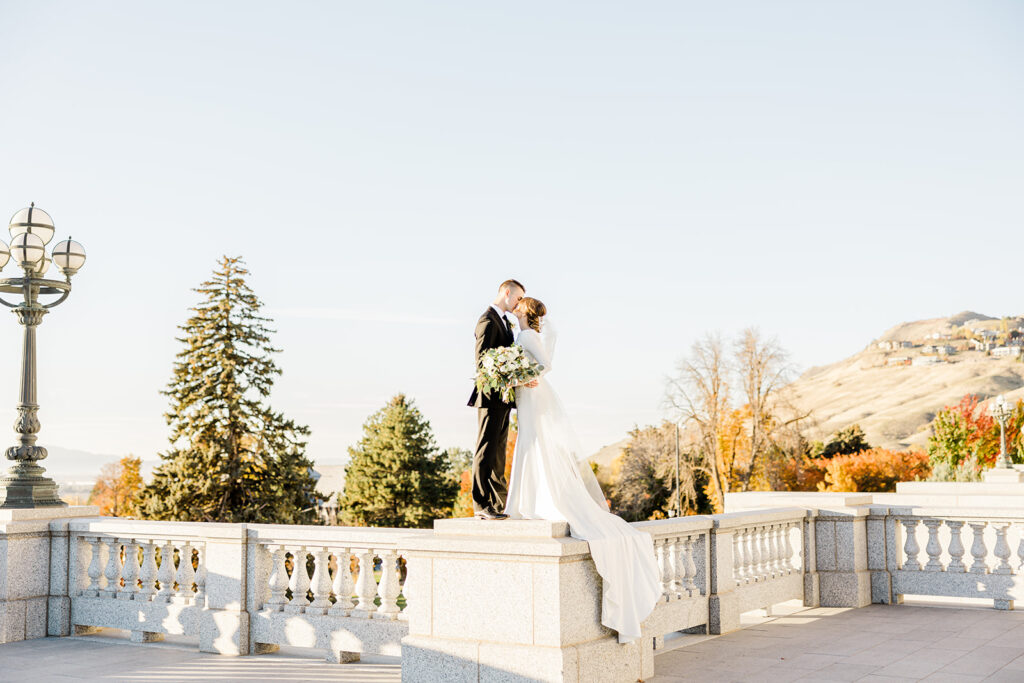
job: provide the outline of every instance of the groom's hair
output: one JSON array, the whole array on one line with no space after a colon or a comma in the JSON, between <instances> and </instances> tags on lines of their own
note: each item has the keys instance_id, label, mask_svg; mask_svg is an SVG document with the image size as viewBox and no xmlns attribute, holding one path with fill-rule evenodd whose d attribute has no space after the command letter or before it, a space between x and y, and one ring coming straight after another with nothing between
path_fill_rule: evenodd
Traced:
<instances>
[{"instance_id":1,"label":"groom's hair","mask_svg":"<svg viewBox=\"0 0 1024 683\"><path fill-rule=\"evenodd\" d=\"M503 282L499 287L499 292L503 291L506 288L513 287L518 287L524 294L526 290L524 285L518 281L514 279L510 279Z\"/></svg>"}]
</instances>

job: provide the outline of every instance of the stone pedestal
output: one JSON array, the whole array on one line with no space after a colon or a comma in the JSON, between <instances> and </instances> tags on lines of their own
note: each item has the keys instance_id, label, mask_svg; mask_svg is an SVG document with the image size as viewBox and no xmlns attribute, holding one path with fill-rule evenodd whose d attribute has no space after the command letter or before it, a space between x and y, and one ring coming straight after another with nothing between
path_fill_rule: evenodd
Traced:
<instances>
[{"instance_id":1,"label":"stone pedestal","mask_svg":"<svg viewBox=\"0 0 1024 683\"><path fill-rule=\"evenodd\" d=\"M814 535L815 552L820 595L820 605L824 607L862 607L871 604L871 577L868 568L868 547L866 522L869 510L863 507L820 509L816 513Z\"/></svg>"},{"instance_id":2,"label":"stone pedestal","mask_svg":"<svg viewBox=\"0 0 1024 683\"><path fill-rule=\"evenodd\" d=\"M986 470L983 474L983 481L986 483L1024 483L1024 471L1017 469L1021 466L1016 466L1012 468L994 468Z\"/></svg>"},{"instance_id":3,"label":"stone pedestal","mask_svg":"<svg viewBox=\"0 0 1024 683\"><path fill-rule=\"evenodd\" d=\"M210 524L205 547L206 592L205 605L199 615L199 651L230 655L248 654L250 647L249 616L246 603L247 534L245 525L235 524Z\"/></svg>"},{"instance_id":4,"label":"stone pedestal","mask_svg":"<svg viewBox=\"0 0 1024 683\"><path fill-rule=\"evenodd\" d=\"M569 537L565 522L529 520L493 521L462 519L435 521L435 535L407 541L409 635L402 640L402 680L416 683L468 681L638 681L653 676L653 637L620 645L614 632L600 625L602 585L589 553L588 543Z\"/></svg>"},{"instance_id":5,"label":"stone pedestal","mask_svg":"<svg viewBox=\"0 0 1024 683\"><path fill-rule=\"evenodd\" d=\"M68 544L67 523L71 518L95 516L99 510L92 506L0 509L0 643L4 643L69 633L70 600L68 596Z\"/></svg>"}]
</instances>

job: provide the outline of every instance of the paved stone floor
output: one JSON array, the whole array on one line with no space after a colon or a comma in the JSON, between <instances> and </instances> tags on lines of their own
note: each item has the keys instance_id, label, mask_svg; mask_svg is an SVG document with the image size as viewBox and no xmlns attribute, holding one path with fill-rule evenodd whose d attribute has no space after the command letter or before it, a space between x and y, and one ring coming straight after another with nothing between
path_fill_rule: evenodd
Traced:
<instances>
[{"instance_id":1,"label":"paved stone floor","mask_svg":"<svg viewBox=\"0 0 1024 683\"><path fill-rule=\"evenodd\" d=\"M743 682L828 681L874 681L880 683L904 681L1024 681L1024 612L909 605L893 607L875 605L860 609L799 609L773 618L748 620L745 629L721 637L684 636L670 642L655 658L656 675L651 683L677 683L681 681ZM76 638L52 638L0 645L0 681L25 681L32 683L83 681L169 682L174 681L311 681L390 683L400 681L400 664L395 658L371 658L358 664L330 665L299 650L254 657L225 657L198 653L193 645L181 643L130 644L119 638L102 635Z\"/></svg>"},{"instance_id":2,"label":"paved stone floor","mask_svg":"<svg viewBox=\"0 0 1024 683\"><path fill-rule=\"evenodd\" d=\"M1024 611L906 605L896 606L874 605L859 609L818 608L799 611L719 637L684 637L674 642L655 658L656 676L651 683L677 683L681 681L750 682L782 683L788 681L857 681L885 683L904 681L1024 681Z\"/></svg>"}]
</instances>

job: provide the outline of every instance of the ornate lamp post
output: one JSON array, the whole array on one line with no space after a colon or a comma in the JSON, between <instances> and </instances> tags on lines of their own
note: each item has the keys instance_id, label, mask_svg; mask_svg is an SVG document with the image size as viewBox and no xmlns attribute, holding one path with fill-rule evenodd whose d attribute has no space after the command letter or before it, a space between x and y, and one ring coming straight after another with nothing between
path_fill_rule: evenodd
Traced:
<instances>
[{"instance_id":1,"label":"ornate lamp post","mask_svg":"<svg viewBox=\"0 0 1024 683\"><path fill-rule=\"evenodd\" d=\"M11 303L0 297L0 303L11 308L24 328L20 400L14 428L20 443L7 449L6 458L15 462L8 472L0 478L0 508L26 508L67 506L59 497L56 484L44 474L44 468L37 463L48 455L45 448L35 445L40 427L36 394L36 329L49 309L63 302L71 292L71 278L86 261L85 251L80 244L69 239L55 244L50 255L46 254L46 246L54 236L55 228L52 220L46 212L33 205L19 211L12 217L9 227L12 238L10 248L0 240L0 270L11 260L24 272L21 277L0 279L0 293L15 294L21 298L21 303ZM64 280L52 280L43 278L52 263L64 276ZM44 304L39 302L39 296L57 295L56 299Z\"/></svg>"},{"instance_id":2,"label":"ornate lamp post","mask_svg":"<svg viewBox=\"0 0 1024 683\"><path fill-rule=\"evenodd\" d=\"M1011 409L1007 405L1004 397L1001 393L993 403L992 414L998 422L1000 426L1000 452L994 468L999 469L1012 469L1013 465L1006 451L1006 444L1005 431L1006 423L1012 413Z\"/></svg>"}]
</instances>

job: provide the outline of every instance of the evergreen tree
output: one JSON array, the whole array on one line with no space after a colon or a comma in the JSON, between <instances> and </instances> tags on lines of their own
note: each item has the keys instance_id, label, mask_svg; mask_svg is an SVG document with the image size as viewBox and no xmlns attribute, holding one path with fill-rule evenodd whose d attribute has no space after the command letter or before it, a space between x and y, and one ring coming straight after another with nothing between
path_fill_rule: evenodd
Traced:
<instances>
[{"instance_id":1,"label":"evergreen tree","mask_svg":"<svg viewBox=\"0 0 1024 683\"><path fill-rule=\"evenodd\" d=\"M836 432L827 444L823 447L822 457L829 458L839 455L853 455L871 448L861 427L856 423Z\"/></svg>"},{"instance_id":2,"label":"evergreen tree","mask_svg":"<svg viewBox=\"0 0 1024 683\"><path fill-rule=\"evenodd\" d=\"M459 488L458 481L452 476L446 454L437 451L429 423L410 400L398 393L381 409L368 418L361 441L349 450L351 459L346 471L344 492L339 502L339 512L344 524L367 526L402 527L427 527L436 519L450 516Z\"/></svg>"},{"instance_id":3,"label":"evergreen tree","mask_svg":"<svg viewBox=\"0 0 1024 683\"><path fill-rule=\"evenodd\" d=\"M143 492L142 513L150 519L192 521L281 523L299 523L315 521L315 481L311 474L312 463L304 455L308 430L265 405L275 378L282 373L271 356L280 351L270 345L269 319L259 315L262 303L244 280L249 273L240 258L223 257L212 277L195 291L204 297L182 329L184 349L178 353L166 395L170 397L171 409L165 416L171 428L171 450L161 455L162 463L155 469L153 482Z\"/></svg>"}]
</instances>

